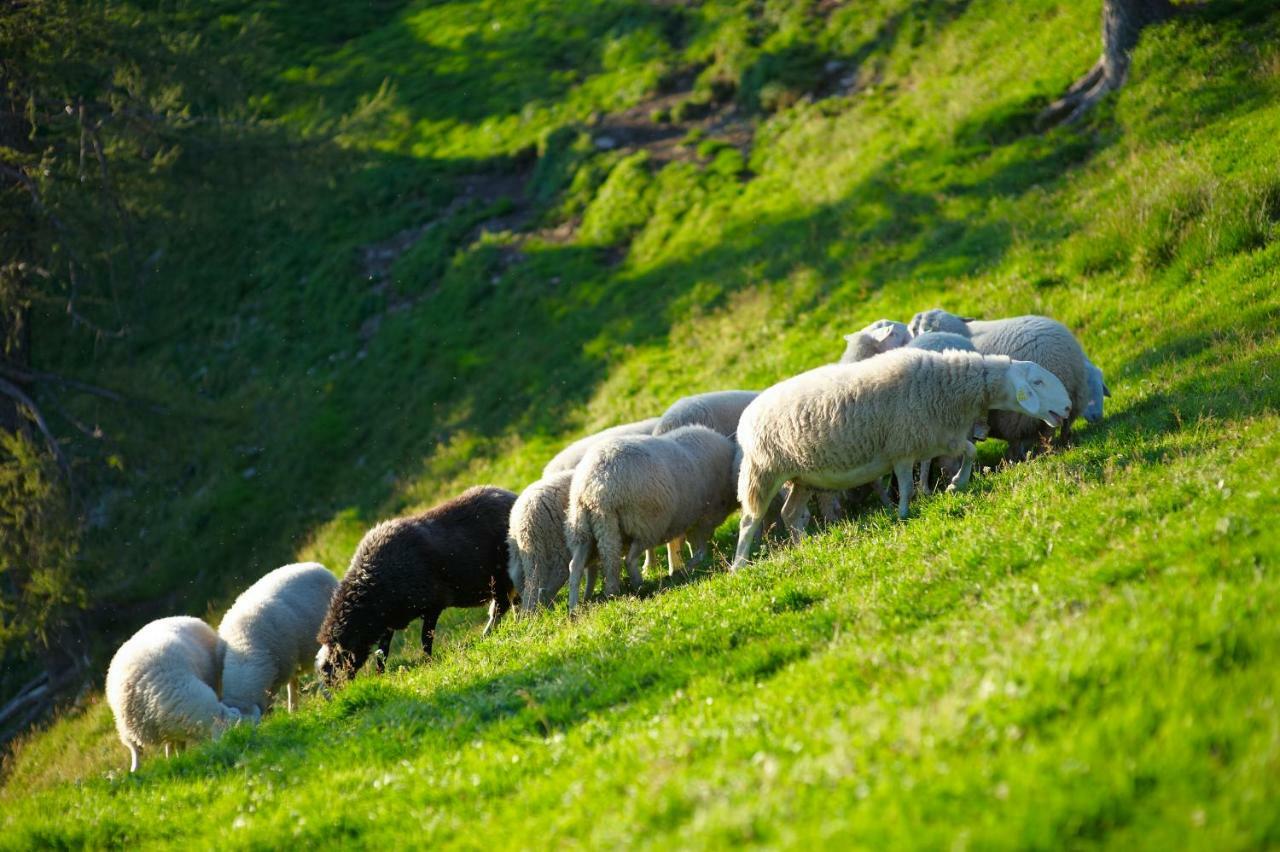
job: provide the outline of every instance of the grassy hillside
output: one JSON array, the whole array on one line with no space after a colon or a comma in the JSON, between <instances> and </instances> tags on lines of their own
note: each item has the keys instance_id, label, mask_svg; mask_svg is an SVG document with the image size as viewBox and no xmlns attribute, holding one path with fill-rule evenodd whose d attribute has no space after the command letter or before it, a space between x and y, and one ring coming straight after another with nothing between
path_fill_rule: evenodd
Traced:
<instances>
[{"instance_id":1,"label":"grassy hillside","mask_svg":"<svg viewBox=\"0 0 1280 852\"><path fill-rule=\"evenodd\" d=\"M252 117L254 130L209 153L199 193L175 183L144 231L159 249L152 289L122 296L137 328L121 341L85 341L50 312L41 326L55 370L165 398L173 414L152 417L82 401L120 439L82 560L100 607L103 651L148 618L181 611L214 617L249 579L291 558L317 558L339 572L368 524L487 481L519 490L563 442L608 424L655 414L685 392L764 385L839 356L842 332L937 305L988 316L1048 312L1073 327L1114 390L1105 423L1080 429L1074 448L980 476L966 493L921 501L906 524L873 510L730 576L724 570L733 524L720 531L717 563L675 583L653 576L640 596L514 621L481 640L479 612L447 614L430 665L410 642L396 647L387 677L362 677L330 704L317 700L130 777L106 707L93 697L14 749L0 791L0 847L176 843L271 847L291 841L526 846L559 837L580 845L1056 846L1066 844L1251 847L1280 844L1280 579L1277 575L1280 439L1280 16L1266 3L1214 2L1143 35L1128 85L1078 127L1034 133L1034 114L1097 58L1097 6L1062 2L665 4L384 2L305 13L296 4L220 2L142 14L193 35L239 85L207 94L209 112Z\"/></svg>"}]
</instances>

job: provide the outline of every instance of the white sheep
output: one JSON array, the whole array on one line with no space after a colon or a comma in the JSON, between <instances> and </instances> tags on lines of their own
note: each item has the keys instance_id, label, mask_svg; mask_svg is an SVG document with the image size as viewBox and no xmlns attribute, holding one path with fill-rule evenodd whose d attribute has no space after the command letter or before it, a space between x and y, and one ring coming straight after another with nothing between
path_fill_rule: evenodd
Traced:
<instances>
[{"instance_id":1,"label":"white sheep","mask_svg":"<svg viewBox=\"0 0 1280 852\"><path fill-rule=\"evenodd\" d=\"M566 538L565 527L573 470L552 474L529 485L519 496L511 510L508 537L509 571L514 587L520 592L522 608L527 610L550 605L556 594L568 579L571 556ZM595 585L595 560L588 564L586 589L588 596Z\"/></svg>"},{"instance_id":2,"label":"white sheep","mask_svg":"<svg viewBox=\"0 0 1280 852\"><path fill-rule=\"evenodd\" d=\"M893 472L899 480L899 516L905 518L912 489L912 471L915 461L936 456L961 455L965 460L947 490L960 488L967 484L976 450L969 438L975 420L990 409L1019 411L1057 426L1068 416L1072 404L1062 382L1038 364L958 351L939 353L905 348L854 364L826 365L769 387L745 410L737 433L742 455L738 486L742 515L733 569L744 565L769 503L787 481L793 486L783 510L783 519L798 538L808 518L807 499L813 489L848 489Z\"/></svg>"},{"instance_id":3,"label":"white sheep","mask_svg":"<svg viewBox=\"0 0 1280 852\"><path fill-rule=\"evenodd\" d=\"M298 671L312 663L320 647L317 635L338 584L337 578L320 563L287 564L268 573L240 594L221 622L219 632L227 647L222 677L222 701L256 721L269 708L271 696L285 686L288 711L292 713L299 698Z\"/></svg>"},{"instance_id":4,"label":"white sheep","mask_svg":"<svg viewBox=\"0 0 1280 852\"><path fill-rule=\"evenodd\" d=\"M241 718L240 712L219 702L220 682L226 643L203 620L185 615L154 620L140 629L120 647L112 659L106 676L105 695L113 714L120 739L130 753L130 773L138 770L140 750L162 743L167 758L171 749L198 740L218 736Z\"/></svg>"},{"instance_id":5,"label":"white sheep","mask_svg":"<svg viewBox=\"0 0 1280 852\"><path fill-rule=\"evenodd\" d=\"M678 400L665 411L652 431L656 435L662 435L687 425L702 425L730 438L734 436L742 412L758 395L759 391L737 390L709 392L685 397Z\"/></svg>"},{"instance_id":6,"label":"white sheep","mask_svg":"<svg viewBox=\"0 0 1280 852\"><path fill-rule=\"evenodd\" d=\"M880 319L870 324L861 330L843 336L848 346L838 363L855 363L906 345L911 339L911 333L907 325L900 322L886 319Z\"/></svg>"},{"instance_id":7,"label":"white sheep","mask_svg":"<svg viewBox=\"0 0 1280 852\"><path fill-rule=\"evenodd\" d=\"M652 434L653 428L657 425L659 418L651 418L644 420L612 427L577 440L563 449L547 463L542 472L544 478L554 473L575 468L589 449L597 443L601 441L624 435L645 435Z\"/></svg>"},{"instance_id":8,"label":"white sheep","mask_svg":"<svg viewBox=\"0 0 1280 852\"><path fill-rule=\"evenodd\" d=\"M591 449L573 473L565 532L571 555L569 583L569 610L577 607L579 586L585 564L595 549L603 568L606 595L615 596L620 588L619 565L624 553L633 590L640 587L639 557L643 551L666 542L675 542L678 555L687 537L694 549L694 562L702 559L713 531L734 509L735 445L730 439L702 425L686 426L661 436L625 436L602 442Z\"/></svg>"},{"instance_id":9,"label":"white sheep","mask_svg":"<svg viewBox=\"0 0 1280 852\"><path fill-rule=\"evenodd\" d=\"M988 321L960 317L939 309L916 314L911 320L910 331L914 335L930 332L949 332L969 337L980 354L1005 355L1013 359L1033 361L1053 373L1066 387L1072 401L1072 410L1061 427L1060 441L1069 440L1072 423L1088 406L1091 396L1083 351L1072 332L1061 323L1048 317L1031 315ZM1012 412L992 412L988 422L991 435L1008 441L1010 458L1021 459L1046 431L1036 419Z\"/></svg>"}]
</instances>

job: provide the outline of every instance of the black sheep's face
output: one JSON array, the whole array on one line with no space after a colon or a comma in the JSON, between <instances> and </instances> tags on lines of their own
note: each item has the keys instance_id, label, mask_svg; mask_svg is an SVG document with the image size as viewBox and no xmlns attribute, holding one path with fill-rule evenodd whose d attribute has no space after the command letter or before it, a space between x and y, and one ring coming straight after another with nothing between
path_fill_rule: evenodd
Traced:
<instances>
[{"instance_id":1,"label":"black sheep's face","mask_svg":"<svg viewBox=\"0 0 1280 852\"><path fill-rule=\"evenodd\" d=\"M321 646L315 661L317 674L326 688L331 688L353 678L363 660L358 660L356 653L339 645L326 644Z\"/></svg>"}]
</instances>

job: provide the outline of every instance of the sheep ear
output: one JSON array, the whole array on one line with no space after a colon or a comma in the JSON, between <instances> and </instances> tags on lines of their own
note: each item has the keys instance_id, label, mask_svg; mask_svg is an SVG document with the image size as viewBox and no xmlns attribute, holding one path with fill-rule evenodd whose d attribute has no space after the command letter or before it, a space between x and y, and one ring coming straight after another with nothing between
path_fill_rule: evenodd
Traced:
<instances>
[{"instance_id":1,"label":"sheep ear","mask_svg":"<svg viewBox=\"0 0 1280 852\"><path fill-rule=\"evenodd\" d=\"M843 335L843 339L847 342L853 342L858 336L859 332L854 332Z\"/></svg>"},{"instance_id":2,"label":"sheep ear","mask_svg":"<svg viewBox=\"0 0 1280 852\"><path fill-rule=\"evenodd\" d=\"M887 325L872 330L868 332L871 337L878 342L882 343L889 339L895 333L895 327Z\"/></svg>"},{"instance_id":3,"label":"sheep ear","mask_svg":"<svg viewBox=\"0 0 1280 852\"><path fill-rule=\"evenodd\" d=\"M1039 418L1039 404L1038 395L1028 381L1026 368L1018 364L1010 367L1009 376L1014 392L1014 396L1018 405L1026 414Z\"/></svg>"}]
</instances>

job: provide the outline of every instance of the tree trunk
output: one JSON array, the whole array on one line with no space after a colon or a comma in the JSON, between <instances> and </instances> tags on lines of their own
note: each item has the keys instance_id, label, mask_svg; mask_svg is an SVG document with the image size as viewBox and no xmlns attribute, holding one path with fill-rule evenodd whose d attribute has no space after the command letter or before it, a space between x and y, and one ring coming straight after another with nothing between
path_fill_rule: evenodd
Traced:
<instances>
[{"instance_id":1,"label":"tree trunk","mask_svg":"<svg viewBox=\"0 0 1280 852\"><path fill-rule=\"evenodd\" d=\"M1074 123L1108 93L1120 88L1126 80L1131 52L1138 42L1141 31L1147 26L1167 19L1173 15L1175 10L1170 0L1104 0L1102 19L1103 53L1093 67L1070 87L1063 96L1045 109L1037 120L1041 127Z\"/></svg>"}]
</instances>

